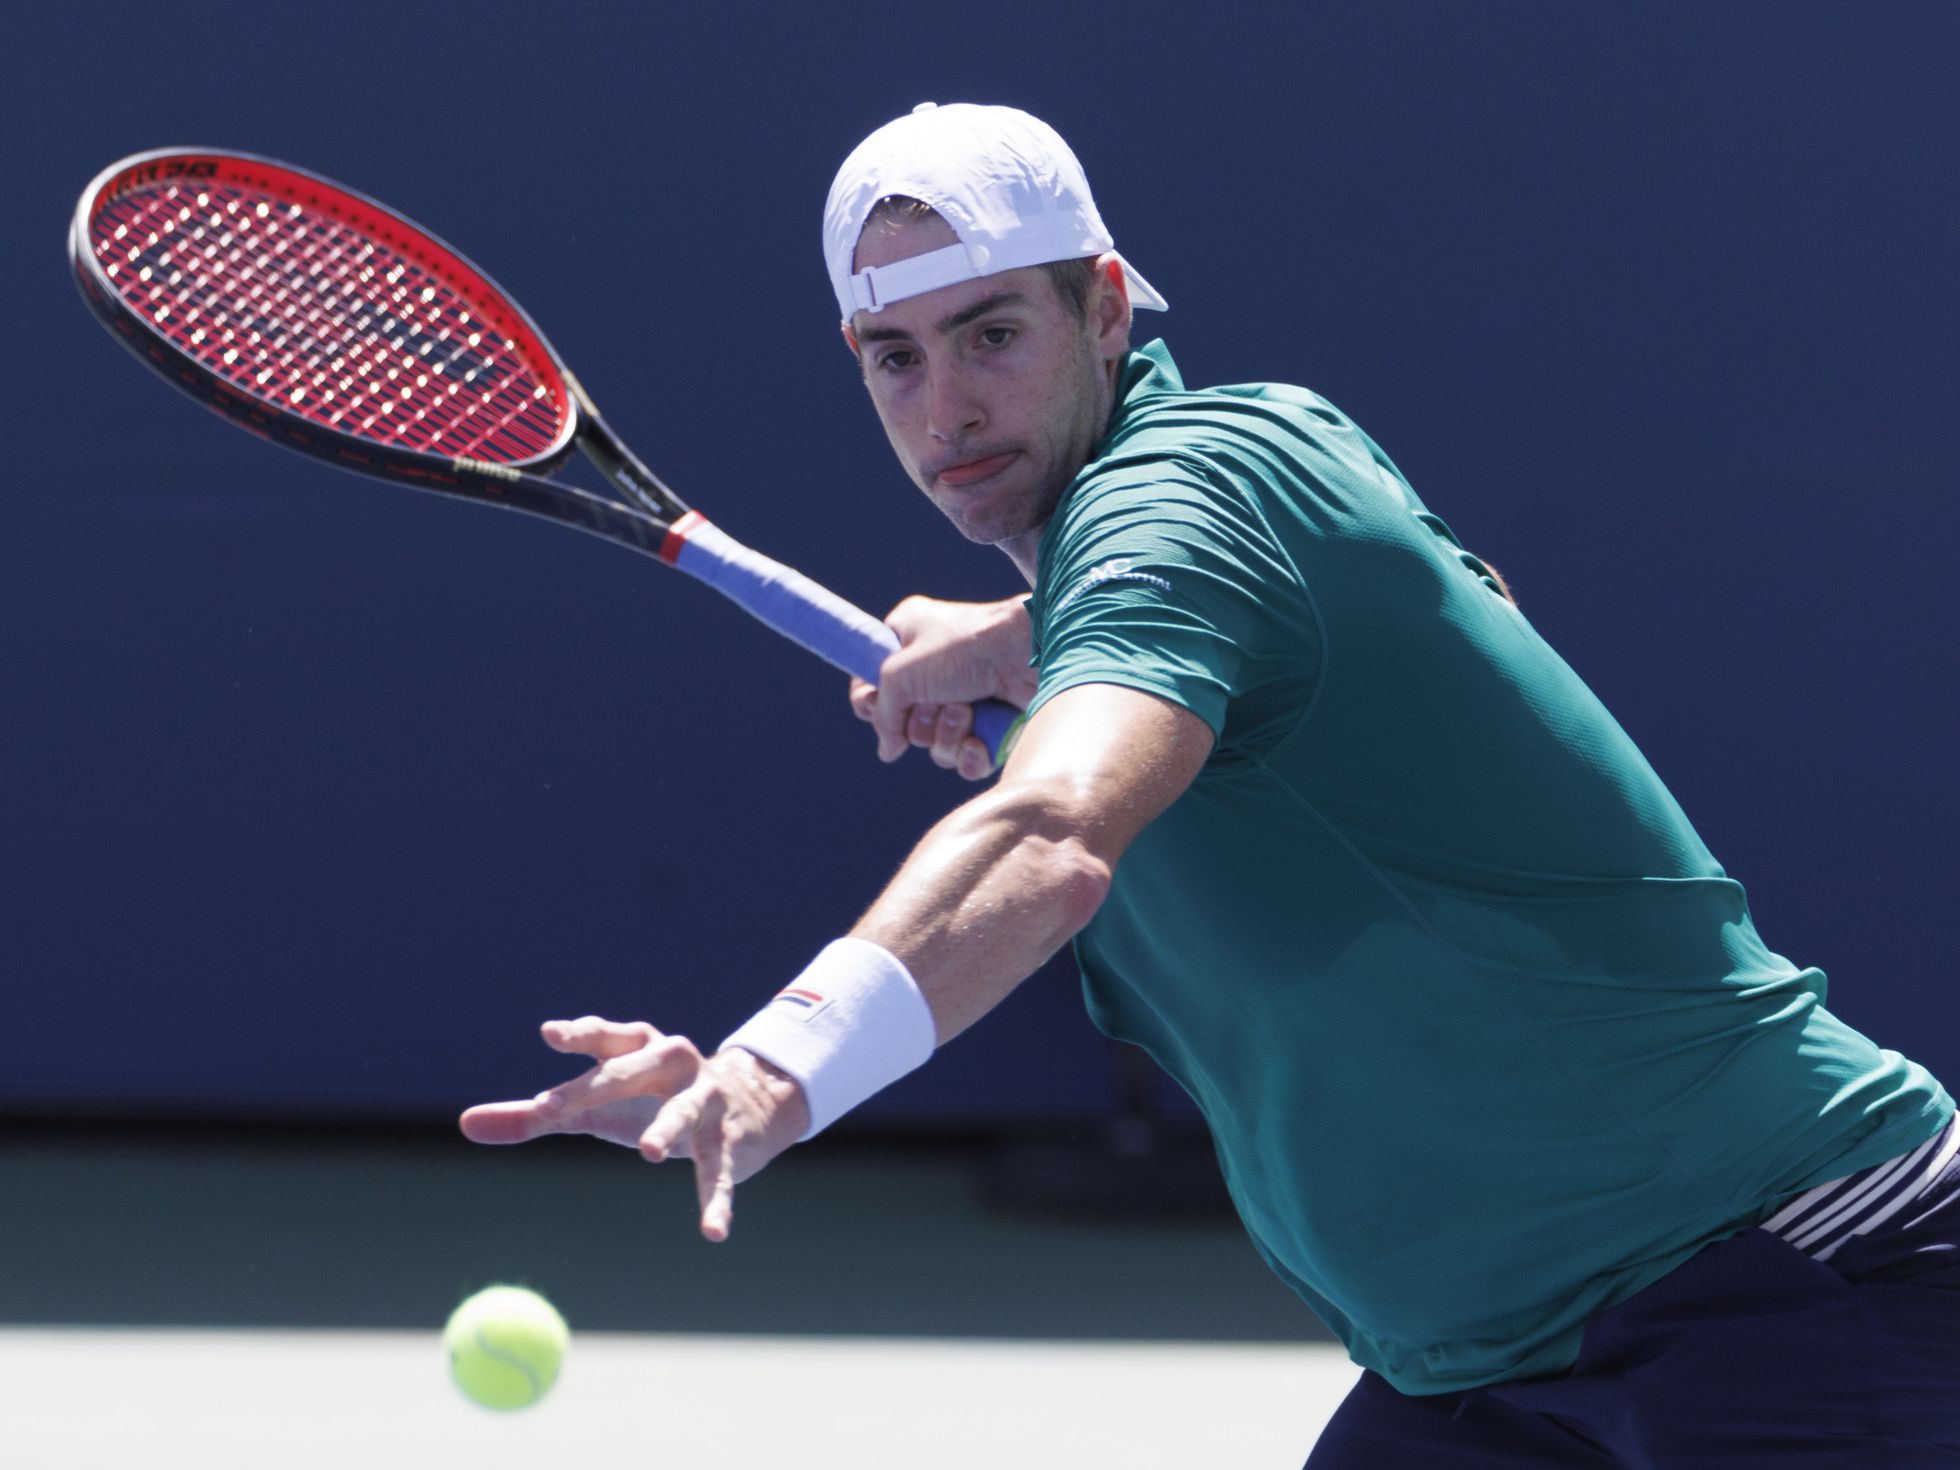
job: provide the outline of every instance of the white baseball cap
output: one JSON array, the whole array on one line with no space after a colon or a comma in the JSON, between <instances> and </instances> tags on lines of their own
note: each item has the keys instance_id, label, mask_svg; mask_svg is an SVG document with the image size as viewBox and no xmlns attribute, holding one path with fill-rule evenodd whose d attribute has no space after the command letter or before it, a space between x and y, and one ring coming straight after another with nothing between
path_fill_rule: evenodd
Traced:
<instances>
[{"instance_id":1,"label":"white baseball cap","mask_svg":"<svg viewBox=\"0 0 1960 1470\"><path fill-rule=\"evenodd\" d=\"M960 282L1017 268L1104 254L1114 243L1098 212L1080 163L1060 135L1040 119L1008 106L927 103L871 133L845 160L831 187L823 216L826 263L842 317L847 325L856 310L875 312L889 304ZM860 234L875 205L892 195L916 198L936 210L954 230L960 243L889 265L852 272L852 260ZM1167 310L1166 300L1124 261L1123 269L1133 307Z\"/></svg>"}]
</instances>

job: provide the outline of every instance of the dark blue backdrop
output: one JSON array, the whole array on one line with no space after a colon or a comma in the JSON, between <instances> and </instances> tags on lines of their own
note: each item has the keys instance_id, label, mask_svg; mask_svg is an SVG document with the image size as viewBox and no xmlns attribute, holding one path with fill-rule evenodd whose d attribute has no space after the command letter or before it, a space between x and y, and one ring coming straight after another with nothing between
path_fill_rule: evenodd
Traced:
<instances>
[{"instance_id":1,"label":"dark blue backdrop","mask_svg":"<svg viewBox=\"0 0 1960 1470\"><path fill-rule=\"evenodd\" d=\"M924 824L961 794L936 770L878 768L833 676L698 590L589 539L372 485L273 451L200 414L110 344L65 281L60 240L76 193L101 165L144 146L213 142L291 158L388 200L471 252L537 315L621 429L688 497L878 611L912 590L984 596L1013 588L1005 561L957 542L896 472L841 347L817 251L818 208L835 163L866 130L923 98L1012 101L1048 117L1076 144L1123 249L1175 302L1162 326L1192 382L1281 377L1316 386L1364 423L1623 720L1749 893L1771 945L1829 971L1844 1015L1960 1079L1947 925L1956 723L1949 672L1954 494L1957 8L1949 4L1655 3L1633 6L1361 0L1284 6L572 5L354 3L303 9L198 0L146 12L4 11L10 465L0 504L0 684L6 703L0 1107L436 1114L556 1076L532 1029L547 1014L638 1014L712 1040L856 913ZM1107 1097L1109 1060L1054 970L868 1116L948 1121L1093 1112Z\"/></svg>"}]
</instances>

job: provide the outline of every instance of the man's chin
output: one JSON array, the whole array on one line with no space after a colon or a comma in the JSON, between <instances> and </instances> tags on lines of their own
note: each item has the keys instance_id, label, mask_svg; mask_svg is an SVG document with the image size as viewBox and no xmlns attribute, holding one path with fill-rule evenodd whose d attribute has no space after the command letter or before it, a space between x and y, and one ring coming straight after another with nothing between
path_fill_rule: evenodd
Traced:
<instances>
[{"instance_id":1,"label":"man's chin","mask_svg":"<svg viewBox=\"0 0 1960 1470\"><path fill-rule=\"evenodd\" d=\"M971 543L995 548L1012 557L1021 549L1038 540L1046 523L1028 524L1020 522L1005 524L999 522L977 523L948 515L949 519L964 538Z\"/></svg>"},{"instance_id":2,"label":"man's chin","mask_svg":"<svg viewBox=\"0 0 1960 1470\"><path fill-rule=\"evenodd\" d=\"M970 525L956 518L951 518L956 529L970 543L992 547L1008 537L991 527Z\"/></svg>"},{"instance_id":3,"label":"man's chin","mask_svg":"<svg viewBox=\"0 0 1960 1470\"><path fill-rule=\"evenodd\" d=\"M975 544L999 547L1024 540L1032 533L1038 535L1053 510L1054 501L1028 488L998 483L990 483L969 493L935 484L927 490L928 496L964 539Z\"/></svg>"},{"instance_id":4,"label":"man's chin","mask_svg":"<svg viewBox=\"0 0 1960 1470\"><path fill-rule=\"evenodd\" d=\"M1023 536L1028 529L1021 518L1010 519L973 513L942 505L941 510L959 533L970 542L982 545L994 545Z\"/></svg>"}]
</instances>

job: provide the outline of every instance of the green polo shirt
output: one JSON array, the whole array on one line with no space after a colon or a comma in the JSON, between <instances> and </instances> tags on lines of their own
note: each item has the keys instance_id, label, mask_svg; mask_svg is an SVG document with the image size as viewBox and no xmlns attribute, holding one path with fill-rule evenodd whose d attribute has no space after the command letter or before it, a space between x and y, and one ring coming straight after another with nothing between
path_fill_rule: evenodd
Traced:
<instances>
[{"instance_id":1,"label":"green polo shirt","mask_svg":"<svg viewBox=\"0 0 1960 1470\"><path fill-rule=\"evenodd\" d=\"M1366 1365L1408 1393L1440 1392L1565 1368L1588 1316L1650 1284L1710 1241L1750 1226L1795 1191L1911 1149L1946 1123L1954 1104L1924 1069L1854 1032L1825 1009L1825 976L1772 954L1755 933L1742 887L1723 872L1633 742L1363 432L1312 392L1268 383L1187 391L1161 342L1128 357L1108 440L1072 485L1043 536L1033 613L1040 704L1079 683L1120 684L1157 694L1206 720L1218 743L1193 786L1135 841L1077 949L1090 1011L1104 1031L1145 1048L1189 1091L1207 1117L1237 1207L1264 1257Z\"/></svg>"}]
</instances>

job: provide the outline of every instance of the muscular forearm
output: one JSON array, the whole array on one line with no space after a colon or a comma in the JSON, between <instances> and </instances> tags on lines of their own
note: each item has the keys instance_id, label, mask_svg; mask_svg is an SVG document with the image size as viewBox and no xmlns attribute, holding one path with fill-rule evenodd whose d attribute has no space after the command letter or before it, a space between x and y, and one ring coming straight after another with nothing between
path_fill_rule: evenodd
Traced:
<instances>
[{"instance_id":1,"label":"muscular forearm","mask_svg":"<svg viewBox=\"0 0 1960 1470\"><path fill-rule=\"evenodd\" d=\"M1106 893L1114 860L1087 806L1085 793L1060 780L1008 784L967 803L936 825L917 846L896 877L851 932L888 950L909 968L930 1006L941 1045L987 1012L1089 922Z\"/></svg>"},{"instance_id":2,"label":"muscular forearm","mask_svg":"<svg viewBox=\"0 0 1960 1470\"><path fill-rule=\"evenodd\" d=\"M1048 702L1030 722L998 786L954 811L931 830L852 932L889 950L908 967L926 999L941 1043L970 1025L1088 923L1102 902L1117 864L1135 836L1190 784L1212 747L1212 732L1197 716L1154 696L1118 686L1092 684L1069 689Z\"/></svg>"}]
</instances>

